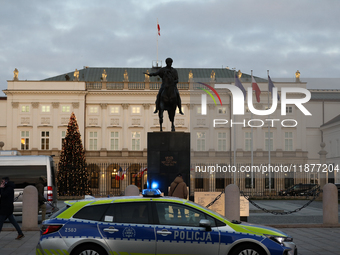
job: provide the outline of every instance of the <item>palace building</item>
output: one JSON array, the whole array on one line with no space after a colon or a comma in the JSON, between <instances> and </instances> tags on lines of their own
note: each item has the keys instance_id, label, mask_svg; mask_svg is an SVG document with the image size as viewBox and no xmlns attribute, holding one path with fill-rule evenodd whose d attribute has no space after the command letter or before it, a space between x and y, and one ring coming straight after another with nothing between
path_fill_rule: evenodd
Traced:
<instances>
[{"instance_id":1,"label":"palace building","mask_svg":"<svg viewBox=\"0 0 340 255\"><path fill-rule=\"evenodd\" d=\"M295 183L319 183L320 173L304 170L306 165L320 163L320 152L323 148L327 153L325 164L336 167L340 162L340 90L310 90L311 98L304 106L313 115L307 116L294 104L283 105L278 99L276 110L268 116L260 116L252 114L246 99L244 103L244 115L233 115L233 96L228 89L219 88L218 84L235 85L234 70L223 68L176 68L179 76L178 89L180 93L184 115L176 114L175 120L176 132L191 132L191 195L195 191L220 191L227 185L234 182L239 185L240 189L247 192L251 190L260 194L273 194ZM71 113L75 113L81 133L92 188L97 195L120 194L128 184L135 184L141 188L146 184L147 150L147 132L159 132L158 114L154 114L156 96L161 84L161 79L143 74L155 72L157 68L112 68L84 67L83 69L36 81L21 80L16 69L13 80L8 81L8 87L3 91L7 97L0 97L0 140L4 143L3 150L18 150L23 155L53 155L57 164ZM268 91L268 78L254 77L261 91L260 102L253 96L253 106L258 110L269 110L272 105L272 95ZM307 88L307 83L301 82L298 74L295 82L273 82L280 95L282 88ZM261 168L269 163L275 167L291 167L289 172L282 171L267 173ZM251 75L239 72L238 76L245 89L252 86ZM340 173L333 171L327 174L328 181L340 183ZM245 167L257 166L261 173L240 172L241 167ZM164 123L164 132L170 132L171 125L165 112ZM305 96L300 93L288 92L287 97L299 99ZM232 164L236 166L238 172L233 172L229 169ZM207 105L202 103L203 94L207 95ZM215 94L205 84L215 88ZM206 114L202 113L206 105ZM324 141L324 148L319 146Z\"/></svg>"}]
</instances>

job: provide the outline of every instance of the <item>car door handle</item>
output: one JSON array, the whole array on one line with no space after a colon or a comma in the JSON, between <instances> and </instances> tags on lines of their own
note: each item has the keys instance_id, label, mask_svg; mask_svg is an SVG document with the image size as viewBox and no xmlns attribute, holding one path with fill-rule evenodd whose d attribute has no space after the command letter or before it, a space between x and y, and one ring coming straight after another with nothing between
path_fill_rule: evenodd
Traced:
<instances>
[{"instance_id":1,"label":"car door handle","mask_svg":"<svg viewBox=\"0 0 340 255\"><path fill-rule=\"evenodd\" d=\"M120 230L113 228L115 227L111 227L103 229L104 232L115 233L113 232L117 232Z\"/></svg>"},{"instance_id":2,"label":"car door handle","mask_svg":"<svg viewBox=\"0 0 340 255\"><path fill-rule=\"evenodd\" d=\"M164 236L172 234L172 232L165 230L167 229L162 229L164 230L157 231L157 234L160 234Z\"/></svg>"}]
</instances>

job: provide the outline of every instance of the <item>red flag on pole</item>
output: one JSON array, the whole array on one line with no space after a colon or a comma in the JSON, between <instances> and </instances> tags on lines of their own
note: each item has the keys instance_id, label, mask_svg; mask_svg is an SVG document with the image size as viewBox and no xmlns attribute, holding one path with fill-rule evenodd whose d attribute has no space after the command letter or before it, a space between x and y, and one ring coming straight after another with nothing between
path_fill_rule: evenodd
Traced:
<instances>
[{"instance_id":1,"label":"red flag on pole","mask_svg":"<svg viewBox=\"0 0 340 255\"><path fill-rule=\"evenodd\" d=\"M255 95L256 95L257 102L260 102L260 96L261 92L258 86L258 85L255 80L253 76L252 77L252 90L255 91Z\"/></svg>"},{"instance_id":2,"label":"red flag on pole","mask_svg":"<svg viewBox=\"0 0 340 255\"><path fill-rule=\"evenodd\" d=\"M157 19L157 24L158 34L160 37L160 26L158 22L158 21Z\"/></svg>"}]
</instances>

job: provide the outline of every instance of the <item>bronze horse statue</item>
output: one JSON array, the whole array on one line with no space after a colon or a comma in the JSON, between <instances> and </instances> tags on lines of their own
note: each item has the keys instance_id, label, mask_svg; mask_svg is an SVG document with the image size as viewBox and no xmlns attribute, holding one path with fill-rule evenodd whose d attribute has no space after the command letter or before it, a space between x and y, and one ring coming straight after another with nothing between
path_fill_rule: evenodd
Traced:
<instances>
[{"instance_id":1,"label":"bronze horse statue","mask_svg":"<svg viewBox=\"0 0 340 255\"><path fill-rule=\"evenodd\" d=\"M165 110L168 112L169 119L171 123L171 131L175 131L175 128L174 121L177 105L177 95L176 91L177 89L176 84L174 78L171 73L172 72L165 72L164 77L163 75L164 88L160 95L159 110L158 115L159 117L160 131L164 131L162 129L163 118L163 114Z\"/></svg>"},{"instance_id":2,"label":"bronze horse statue","mask_svg":"<svg viewBox=\"0 0 340 255\"><path fill-rule=\"evenodd\" d=\"M156 103L156 110L153 112L155 113L159 112L160 131L162 131L163 117L163 113L165 110L168 111L169 119L171 123L171 131L175 131L174 119L177 105L179 109L179 113L183 115L181 107L181 99L177 87L178 79L178 75L177 70L171 67L173 60L170 58L166 58L166 67L160 69L154 73L144 73L145 75L154 76L160 76L162 79L162 84L157 96Z\"/></svg>"}]
</instances>

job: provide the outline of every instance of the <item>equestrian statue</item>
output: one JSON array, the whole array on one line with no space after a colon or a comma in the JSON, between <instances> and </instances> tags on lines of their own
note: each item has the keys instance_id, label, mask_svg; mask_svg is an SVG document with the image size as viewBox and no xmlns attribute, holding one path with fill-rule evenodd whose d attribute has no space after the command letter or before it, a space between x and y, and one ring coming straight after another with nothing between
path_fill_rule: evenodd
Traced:
<instances>
[{"instance_id":1,"label":"equestrian statue","mask_svg":"<svg viewBox=\"0 0 340 255\"><path fill-rule=\"evenodd\" d=\"M161 86L157 95L156 102L155 101L156 107L154 113L158 113L159 117L160 131L162 131L163 113L166 109L168 112L169 119L171 123L171 131L175 131L174 119L177 106L179 109L179 113L183 115L181 104L181 99L177 87L178 79L178 75L177 70L172 67L173 60L171 58L167 58L165 62L166 62L166 66L153 73L145 73L146 75L153 76L158 76L162 78L162 82Z\"/></svg>"}]
</instances>

